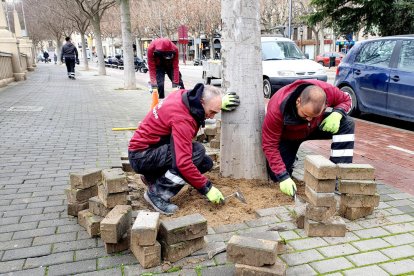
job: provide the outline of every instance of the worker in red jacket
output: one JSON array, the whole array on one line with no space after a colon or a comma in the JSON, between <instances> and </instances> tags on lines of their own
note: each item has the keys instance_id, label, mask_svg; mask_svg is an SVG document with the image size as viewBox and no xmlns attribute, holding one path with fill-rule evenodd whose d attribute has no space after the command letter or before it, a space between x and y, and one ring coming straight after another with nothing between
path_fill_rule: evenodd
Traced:
<instances>
[{"instance_id":1,"label":"worker in red jacket","mask_svg":"<svg viewBox=\"0 0 414 276\"><path fill-rule=\"evenodd\" d=\"M149 46L147 54L150 79L151 85L154 93L158 93L160 99L165 98L164 89L165 73L168 76L172 83L173 88L179 87L178 88L184 89L184 85L179 70L179 54L177 46L168 39L166 38L159 38L152 41Z\"/></svg>"},{"instance_id":2,"label":"worker in red jacket","mask_svg":"<svg viewBox=\"0 0 414 276\"><path fill-rule=\"evenodd\" d=\"M274 181L279 183L281 192L293 197L296 192L296 186L291 177L297 152L301 143L307 140L324 139L332 139L330 160L335 163L352 163L354 143L354 122L347 114L352 104L350 96L331 84L316 80L298 80L293 83L282 88L270 99L262 128L262 146L267 162L267 167L270 178Z\"/></svg>"},{"instance_id":3,"label":"worker in red jacket","mask_svg":"<svg viewBox=\"0 0 414 276\"><path fill-rule=\"evenodd\" d=\"M165 214L172 214L179 208L170 202L170 199L179 192L186 182L190 184L213 203L219 203L224 199L221 193L203 174L211 169L213 165L212 159L205 153L205 149L201 143L193 141L200 127L204 125L205 119L214 117L220 110L233 111L239 104L238 96L233 93L227 93L223 98L220 90L215 87L198 84L191 90L178 90L169 94L167 98L162 101L149 112L140 124L129 143L128 154L130 163L135 172L141 174L141 178L148 188L144 196L145 200L159 212Z\"/></svg>"}]
</instances>

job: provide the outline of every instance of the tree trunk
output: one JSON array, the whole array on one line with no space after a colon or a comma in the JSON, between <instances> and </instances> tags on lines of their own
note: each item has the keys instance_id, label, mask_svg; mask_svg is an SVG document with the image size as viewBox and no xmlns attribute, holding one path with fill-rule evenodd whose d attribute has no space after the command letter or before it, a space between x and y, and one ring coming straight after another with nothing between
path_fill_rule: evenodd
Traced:
<instances>
[{"instance_id":1,"label":"tree trunk","mask_svg":"<svg viewBox=\"0 0 414 276\"><path fill-rule=\"evenodd\" d=\"M132 38L131 31L130 8L129 0L120 0L121 20L121 25L123 45L123 50L124 72L124 89L136 89L136 83L134 63L134 58Z\"/></svg>"},{"instance_id":2,"label":"tree trunk","mask_svg":"<svg viewBox=\"0 0 414 276\"><path fill-rule=\"evenodd\" d=\"M136 37L136 47L137 51L136 53L137 57L141 59L143 58L142 54L141 39L138 37Z\"/></svg>"},{"instance_id":3,"label":"tree trunk","mask_svg":"<svg viewBox=\"0 0 414 276\"><path fill-rule=\"evenodd\" d=\"M243 0L221 0L221 6L223 27L222 34L222 54L223 74L222 85L226 92L236 91L240 97L241 105L234 112L223 112L222 116L221 157L220 166L221 174L226 177L253 179L266 179L266 165L261 145L261 129L265 111L264 106L261 53L259 1Z\"/></svg>"},{"instance_id":4,"label":"tree trunk","mask_svg":"<svg viewBox=\"0 0 414 276\"><path fill-rule=\"evenodd\" d=\"M98 59L98 74L101 75L106 75L106 71L104 59L103 49L101 35L100 23L100 19L98 17L97 19L91 20L93 28L95 33L96 43L96 48Z\"/></svg>"},{"instance_id":5,"label":"tree trunk","mask_svg":"<svg viewBox=\"0 0 414 276\"><path fill-rule=\"evenodd\" d=\"M320 50L318 54L321 54L325 52L325 49L324 44L325 46L324 39L324 28L322 25L319 32L319 48Z\"/></svg>"},{"instance_id":6,"label":"tree trunk","mask_svg":"<svg viewBox=\"0 0 414 276\"><path fill-rule=\"evenodd\" d=\"M56 43L57 47L56 48L56 52L58 60L58 64L62 64L61 61L61 53L63 44L61 40L61 36L57 37L56 38Z\"/></svg>"},{"instance_id":7,"label":"tree trunk","mask_svg":"<svg viewBox=\"0 0 414 276\"><path fill-rule=\"evenodd\" d=\"M87 53L86 44L85 33L81 33L80 36L81 34L81 41L83 52L83 61L85 70L88 71L89 69Z\"/></svg>"}]
</instances>

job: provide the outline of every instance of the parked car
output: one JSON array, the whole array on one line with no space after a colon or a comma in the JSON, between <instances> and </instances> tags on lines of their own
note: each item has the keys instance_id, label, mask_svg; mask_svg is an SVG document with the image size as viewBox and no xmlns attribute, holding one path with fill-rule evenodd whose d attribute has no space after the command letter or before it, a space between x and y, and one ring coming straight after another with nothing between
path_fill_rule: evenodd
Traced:
<instances>
[{"instance_id":1,"label":"parked car","mask_svg":"<svg viewBox=\"0 0 414 276\"><path fill-rule=\"evenodd\" d=\"M194 59L193 62L194 67L195 66L202 65L202 61L199 59Z\"/></svg>"},{"instance_id":2,"label":"parked car","mask_svg":"<svg viewBox=\"0 0 414 276\"><path fill-rule=\"evenodd\" d=\"M332 52L329 52L321 54L317 56L316 57L316 62L324 66L329 66L330 61L330 57L335 57L335 66L338 66L342 59L345 55L344 53Z\"/></svg>"},{"instance_id":3,"label":"parked car","mask_svg":"<svg viewBox=\"0 0 414 276\"><path fill-rule=\"evenodd\" d=\"M350 114L357 115L361 112L371 113L403 120L414 122L414 35L403 35L399 36L393 36L361 41L357 43L342 60L337 70L335 81L335 85L350 95L352 99L352 106Z\"/></svg>"}]
</instances>

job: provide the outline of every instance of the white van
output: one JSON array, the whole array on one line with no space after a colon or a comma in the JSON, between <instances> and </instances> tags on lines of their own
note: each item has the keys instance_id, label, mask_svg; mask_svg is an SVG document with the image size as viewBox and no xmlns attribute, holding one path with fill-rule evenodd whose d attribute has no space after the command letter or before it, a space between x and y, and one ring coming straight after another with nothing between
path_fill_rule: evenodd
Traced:
<instances>
[{"instance_id":1,"label":"white van","mask_svg":"<svg viewBox=\"0 0 414 276\"><path fill-rule=\"evenodd\" d=\"M265 98L269 98L278 90L282 87L291 83L299 79L316 79L324 81L327 81L327 74L323 66L307 58L293 41L287 38L275 36L275 37L261 37L262 51L263 85L263 90ZM219 60L208 60L207 62L203 62L203 79L206 84L210 84L212 79L221 79L222 70L221 61Z\"/></svg>"},{"instance_id":2,"label":"white van","mask_svg":"<svg viewBox=\"0 0 414 276\"><path fill-rule=\"evenodd\" d=\"M262 51L263 84L264 97L268 98L280 88L293 82L299 79L316 79L324 81L327 81L327 74L323 66L307 58L293 41L287 38L281 37L261 37Z\"/></svg>"}]
</instances>

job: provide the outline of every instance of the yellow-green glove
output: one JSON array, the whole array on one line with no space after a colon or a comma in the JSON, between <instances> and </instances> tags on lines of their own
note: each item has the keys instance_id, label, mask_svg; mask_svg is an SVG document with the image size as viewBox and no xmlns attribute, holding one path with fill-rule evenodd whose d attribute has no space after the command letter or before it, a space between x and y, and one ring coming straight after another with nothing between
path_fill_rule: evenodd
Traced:
<instances>
[{"instance_id":1,"label":"yellow-green glove","mask_svg":"<svg viewBox=\"0 0 414 276\"><path fill-rule=\"evenodd\" d=\"M289 178L285 180L280 182L279 187L280 185L280 190L285 194L290 196L294 196L297 190L295 182L290 178Z\"/></svg>"},{"instance_id":2,"label":"yellow-green glove","mask_svg":"<svg viewBox=\"0 0 414 276\"><path fill-rule=\"evenodd\" d=\"M337 133L339 129L340 123L341 118L342 120L342 114L338 112L333 112L323 120L320 126L321 126L323 131L329 132L333 134Z\"/></svg>"},{"instance_id":3,"label":"yellow-green glove","mask_svg":"<svg viewBox=\"0 0 414 276\"><path fill-rule=\"evenodd\" d=\"M238 105L239 107L240 102L239 97L235 92L229 92L224 95L222 99L222 105L221 109L225 111L231 111L235 110Z\"/></svg>"},{"instance_id":4,"label":"yellow-green glove","mask_svg":"<svg viewBox=\"0 0 414 276\"><path fill-rule=\"evenodd\" d=\"M212 186L209 191L206 195L209 200L213 203L218 204L225 200L222 194L218 189L213 186Z\"/></svg>"}]
</instances>

